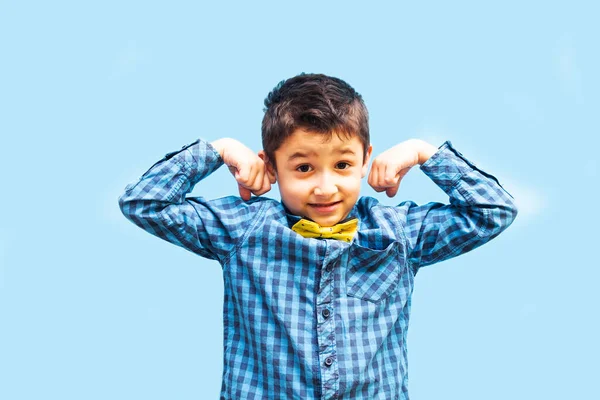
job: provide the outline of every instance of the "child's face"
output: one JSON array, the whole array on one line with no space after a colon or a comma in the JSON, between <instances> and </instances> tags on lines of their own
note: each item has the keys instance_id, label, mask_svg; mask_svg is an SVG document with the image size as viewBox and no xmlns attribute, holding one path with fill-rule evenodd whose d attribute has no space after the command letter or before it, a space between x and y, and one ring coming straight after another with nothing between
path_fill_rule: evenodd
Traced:
<instances>
[{"instance_id":1,"label":"child's face","mask_svg":"<svg viewBox=\"0 0 600 400\"><path fill-rule=\"evenodd\" d=\"M326 135L307 132L298 128L275 152L275 159L277 167L276 175L282 201L293 214L308 217L322 226L332 226L345 218L358 200L361 180L367 173L371 149L371 145L363 158L363 145L356 135L348 139L333 133L330 138Z\"/></svg>"}]
</instances>

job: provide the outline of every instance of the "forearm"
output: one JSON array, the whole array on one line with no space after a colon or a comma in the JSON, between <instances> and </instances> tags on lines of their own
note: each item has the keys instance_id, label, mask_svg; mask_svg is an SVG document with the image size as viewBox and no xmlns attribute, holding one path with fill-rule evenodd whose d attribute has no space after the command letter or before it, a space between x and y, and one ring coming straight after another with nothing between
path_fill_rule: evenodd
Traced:
<instances>
[{"instance_id":1,"label":"forearm","mask_svg":"<svg viewBox=\"0 0 600 400\"><path fill-rule=\"evenodd\" d=\"M476 229L481 237L486 236L494 237L509 226L517 215L517 209L513 197L503 188L495 177L478 168L447 142L446 142L425 163L421 165L421 170L425 173L450 196L450 204L461 208L465 214L475 215Z\"/></svg>"},{"instance_id":2,"label":"forearm","mask_svg":"<svg viewBox=\"0 0 600 400\"><path fill-rule=\"evenodd\" d=\"M449 196L449 204L430 203L419 206L411 202L402 204L408 207L405 231L410 250L409 260L415 268L436 263L470 251L486 243L504 231L515 219L517 211L513 198L500 184L495 177L479 169L452 147L447 141L420 167L422 171Z\"/></svg>"},{"instance_id":3,"label":"forearm","mask_svg":"<svg viewBox=\"0 0 600 400\"><path fill-rule=\"evenodd\" d=\"M197 183L223 165L224 161L220 155L219 150L207 142L200 140L175 152L170 153L156 163L135 183L127 186L124 193L119 199L119 204L124 215L132 222L149 233L182 247L206 258L223 260L230 256L231 252L244 237L256 220L255 216L260 215L261 205L258 201L247 205L242 199L232 196L216 199L207 199L203 197L186 197Z\"/></svg>"},{"instance_id":4,"label":"forearm","mask_svg":"<svg viewBox=\"0 0 600 400\"><path fill-rule=\"evenodd\" d=\"M204 141L197 141L179 151L168 153L165 157L154 164L138 181L127 186L119 199L120 208L124 215L133 222L145 229L147 225L141 220L157 218L160 211L171 204L182 204L186 195L191 191L197 182L209 175L223 164L222 160L214 148Z\"/></svg>"}]
</instances>

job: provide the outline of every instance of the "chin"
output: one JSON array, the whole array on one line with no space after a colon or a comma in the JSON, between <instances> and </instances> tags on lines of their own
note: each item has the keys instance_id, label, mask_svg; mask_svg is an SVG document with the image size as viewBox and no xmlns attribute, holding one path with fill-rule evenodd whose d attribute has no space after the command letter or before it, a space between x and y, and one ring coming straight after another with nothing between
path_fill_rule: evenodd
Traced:
<instances>
[{"instance_id":1,"label":"chin","mask_svg":"<svg viewBox=\"0 0 600 400\"><path fill-rule=\"evenodd\" d=\"M322 218L324 217L318 218L311 218L322 227L328 227L333 226L340 222L343 218L336 217Z\"/></svg>"}]
</instances>

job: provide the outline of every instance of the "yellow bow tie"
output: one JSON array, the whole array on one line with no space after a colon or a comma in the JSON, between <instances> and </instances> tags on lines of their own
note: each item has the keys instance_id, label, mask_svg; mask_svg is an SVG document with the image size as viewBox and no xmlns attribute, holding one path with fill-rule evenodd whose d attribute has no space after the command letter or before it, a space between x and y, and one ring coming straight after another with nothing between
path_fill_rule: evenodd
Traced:
<instances>
[{"instance_id":1,"label":"yellow bow tie","mask_svg":"<svg viewBox=\"0 0 600 400\"><path fill-rule=\"evenodd\" d=\"M358 222L358 218L354 218L345 222L337 224L331 227L321 227L320 225L313 221L302 219L292 226L292 230L307 238L328 238L347 241L345 242L351 242L357 230Z\"/></svg>"}]
</instances>

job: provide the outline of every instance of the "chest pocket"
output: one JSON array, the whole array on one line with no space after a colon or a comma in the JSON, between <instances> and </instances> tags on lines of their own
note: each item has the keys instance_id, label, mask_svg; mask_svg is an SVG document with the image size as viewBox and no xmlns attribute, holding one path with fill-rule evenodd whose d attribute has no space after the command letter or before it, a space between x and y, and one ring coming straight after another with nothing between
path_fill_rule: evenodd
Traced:
<instances>
[{"instance_id":1,"label":"chest pocket","mask_svg":"<svg viewBox=\"0 0 600 400\"><path fill-rule=\"evenodd\" d=\"M396 243L392 243L382 250L375 250L354 244L350 249L348 263L348 269L346 275L346 292L348 296L354 297L375 303L379 303L396 292L400 279L400 273L403 261Z\"/></svg>"}]
</instances>

